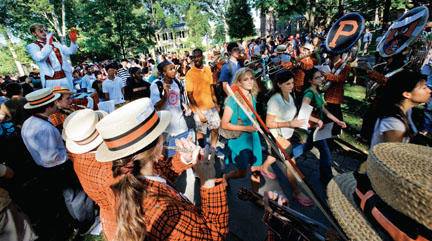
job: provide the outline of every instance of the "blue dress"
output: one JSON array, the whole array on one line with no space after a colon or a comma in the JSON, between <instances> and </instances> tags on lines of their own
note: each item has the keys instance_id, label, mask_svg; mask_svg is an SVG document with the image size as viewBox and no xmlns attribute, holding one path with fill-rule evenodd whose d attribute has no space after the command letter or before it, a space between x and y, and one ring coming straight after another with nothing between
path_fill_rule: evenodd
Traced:
<instances>
[{"instance_id":1,"label":"blue dress","mask_svg":"<svg viewBox=\"0 0 432 241\"><path fill-rule=\"evenodd\" d=\"M228 140L228 148L230 149L230 153L229 158L226 159L226 164L229 164L230 161L239 168L247 168L249 164L253 166L258 166L262 165L262 152L260 139L259 135L256 131L252 133L247 132L243 132L239 138L233 139ZM237 120L239 115L244 126L252 125L252 123L247 117L243 110L238 106L233 97L229 97L225 105L226 106L230 107L233 111L230 122L232 124L237 124ZM253 106L256 110L256 101L253 97ZM251 117L255 118L255 114L251 113Z\"/></svg>"}]
</instances>

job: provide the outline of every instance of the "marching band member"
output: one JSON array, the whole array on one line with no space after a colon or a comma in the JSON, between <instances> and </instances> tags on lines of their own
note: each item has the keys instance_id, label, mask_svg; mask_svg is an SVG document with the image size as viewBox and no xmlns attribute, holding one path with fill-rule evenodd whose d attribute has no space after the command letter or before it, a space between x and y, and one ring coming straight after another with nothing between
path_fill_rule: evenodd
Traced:
<instances>
[{"instance_id":1,"label":"marching band member","mask_svg":"<svg viewBox=\"0 0 432 241\"><path fill-rule=\"evenodd\" d=\"M313 51L314 48L312 44L305 44L305 45L302 49L302 55L307 57L302 58L299 63L297 67L292 70L292 71L294 78L294 93L296 101L296 102L299 106L302 101L303 95L303 91L305 71L306 71L313 68L314 66L314 60L313 58L309 56Z\"/></svg>"},{"instance_id":2,"label":"marching band member","mask_svg":"<svg viewBox=\"0 0 432 241\"><path fill-rule=\"evenodd\" d=\"M344 93L344 85L348 78L351 70L349 63L345 65L338 75L334 74L342 67L344 61L342 59L340 54L329 53L331 73L324 72L323 74L326 80L331 82L329 87L324 94L324 98L327 104L327 107L330 112L335 115L335 117L342 121L343 121L343 117L341 109L341 105L343 101ZM335 126L332 131L333 135L338 135L342 132L339 126Z\"/></svg>"},{"instance_id":3,"label":"marching band member","mask_svg":"<svg viewBox=\"0 0 432 241\"><path fill-rule=\"evenodd\" d=\"M114 180L112 172L112 165L108 162L100 162L96 161L95 157L97 149L103 141L100 135L96 130L96 124L108 114L103 111L94 111L90 109L79 110L68 116L63 125L64 131L62 136L65 141L68 156L73 163L73 168L85 193L100 207L100 220L105 240L112 241L114 238L117 225L116 220L114 194L110 186Z\"/></svg>"},{"instance_id":4,"label":"marching band member","mask_svg":"<svg viewBox=\"0 0 432 241\"><path fill-rule=\"evenodd\" d=\"M36 23L30 26L30 32L36 39L36 41L26 46L27 51L38 66L40 70L40 76L43 88L52 88L58 86L68 87L69 89L73 89L73 78L72 74L73 68L67 57L77 52L78 46L76 42L77 40L77 31L73 29L69 31L69 37L71 41L70 47L67 47L57 42L53 42L53 33L47 33L44 25Z\"/></svg>"},{"instance_id":5,"label":"marching band member","mask_svg":"<svg viewBox=\"0 0 432 241\"><path fill-rule=\"evenodd\" d=\"M63 124L66 118L73 112L79 109L83 109L86 107L84 106L78 106L76 105L72 106L72 100L71 96L75 93L71 91L66 87L58 86L53 88L53 92L55 93L59 93L60 94L60 98L55 102L57 107L57 111L49 116L49 118L52 124L61 132L63 128Z\"/></svg>"},{"instance_id":6,"label":"marching band member","mask_svg":"<svg viewBox=\"0 0 432 241\"><path fill-rule=\"evenodd\" d=\"M222 179L215 179L214 159L207 157L208 152L200 155L200 148L196 146L189 140L184 139L176 140L176 146L193 151L177 153L171 158L162 157L163 143L163 138L162 134L171 121L171 114L167 111L155 111L149 98L142 98L127 104L105 117L96 125L96 129L101 135L103 142L96 152L96 160L102 162L113 162L113 174L115 178L112 188L116 197L117 215L117 229L115 239L119 241L142 240L223 240L228 232L228 210L225 184ZM173 183L182 172L193 165L200 179L202 208L197 208L186 197L176 190Z\"/></svg>"}]
</instances>

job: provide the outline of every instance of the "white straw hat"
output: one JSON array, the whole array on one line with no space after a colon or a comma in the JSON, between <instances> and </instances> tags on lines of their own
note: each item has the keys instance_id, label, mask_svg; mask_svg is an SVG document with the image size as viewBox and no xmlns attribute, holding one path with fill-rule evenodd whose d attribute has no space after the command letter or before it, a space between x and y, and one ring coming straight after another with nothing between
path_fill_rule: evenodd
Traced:
<instances>
[{"instance_id":1,"label":"white straw hat","mask_svg":"<svg viewBox=\"0 0 432 241\"><path fill-rule=\"evenodd\" d=\"M74 92L69 90L69 88L64 86L55 86L57 87L53 87L53 91L54 93L65 94L74 94Z\"/></svg>"},{"instance_id":2,"label":"white straw hat","mask_svg":"<svg viewBox=\"0 0 432 241\"><path fill-rule=\"evenodd\" d=\"M37 90L30 93L25 96L28 102L24 106L25 109L32 109L46 105L58 99L61 95L58 93L54 93L52 88L44 88L43 89Z\"/></svg>"},{"instance_id":3,"label":"white straw hat","mask_svg":"<svg viewBox=\"0 0 432 241\"><path fill-rule=\"evenodd\" d=\"M280 53L285 53L287 48L287 46L285 45L278 45L276 49L275 48L275 52L279 54Z\"/></svg>"},{"instance_id":4,"label":"white straw hat","mask_svg":"<svg viewBox=\"0 0 432 241\"><path fill-rule=\"evenodd\" d=\"M108 115L97 124L96 128L102 137L103 138L103 142L98 149L96 155L96 160L102 162L113 161L133 154L139 151L151 143L163 133L171 121L171 114L167 111L160 111L156 112L149 98L141 98L125 105L116 110Z\"/></svg>"},{"instance_id":5,"label":"white straw hat","mask_svg":"<svg viewBox=\"0 0 432 241\"><path fill-rule=\"evenodd\" d=\"M327 192L331 210L333 214L350 240L380 240L384 239L405 240L432 240L432 148L413 144L395 143L381 143L373 147L367 161L367 175L355 173L347 173L337 176L329 182Z\"/></svg>"},{"instance_id":6,"label":"white straw hat","mask_svg":"<svg viewBox=\"0 0 432 241\"><path fill-rule=\"evenodd\" d=\"M62 138L65 139L67 148L71 153L80 154L88 152L94 149L99 146L103 142L102 138L99 134L96 129L96 124L104 117L109 114L103 111L94 111L90 109L82 109L74 112L65 119L63 126Z\"/></svg>"}]
</instances>

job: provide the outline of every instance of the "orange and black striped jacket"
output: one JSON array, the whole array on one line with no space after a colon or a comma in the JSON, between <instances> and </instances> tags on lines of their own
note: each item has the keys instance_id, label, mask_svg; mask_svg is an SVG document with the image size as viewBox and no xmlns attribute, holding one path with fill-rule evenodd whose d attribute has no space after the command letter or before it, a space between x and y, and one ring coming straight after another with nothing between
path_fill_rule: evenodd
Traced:
<instances>
[{"instance_id":1,"label":"orange and black striped jacket","mask_svg":"<svg viewBox=\"0 0 432 241\"><path fill-rule=\"evenodd\" d=\"M198 208L189 201L184 199L177 191L163 183L147 179L141 179L146 185L146 198L143 200L142 207L144 209L146 225L146 240L223 240L228 232L228 208L225 188L225 184L221 179L217 179L215 187L211 188L201 188L200 193L201 193L202 207ZM161 159L154 167L157 173L166 179L169 185L185 170L191 166L182 163L178 154L175 154L172 159Z\"/></svg>"},{"instance_id":2,"label":"orange and black striped jacket","mask_svg":"<svg viewBox=\"0 0 432 241\"><path fill-rule=\"evenodd\" d=\"M95 158L95 153L91 152L82 154L75 154L68 152L68 156L73 162L73 166L79 180L85 192L93 201L97 203L100 208L100 219L102 226L104 236L109 241L114 239L117 225L116 221L115 202L114 194L110 186L114 180L112 169L112 162L97 162Z\"/></svg>"},{"instance_id":3,"label":"orange and black striped jacket","mask_svg":"<svg viewBox=\"0 0 432 241\"><path fill-rule=\"evenodd\" d=\"M327 103L338 104L342 104L344 96L344 84L347 79L348 79L351 69L351 67L347 64L346 64L343 70L337 75L332 74L330 73L326 74L326 79L327 81L331 81L330 87L328 89L325 93L324 98ZM335 67L334 69L338 69L343 63L343 61L340 61Z\"/></svg>"},{"instance_id":4,"label":"orange and black striped jacket","mask_svg":"<svg viewBox=\"0 0 432 241\"><path fill-rule=\"evenodd\" d=\"M314 66L314 59L310 57L309 57L301 60L300 61L300 66L297 67L292 70L293 75L294 79L294 85L295 91L299 92L303 92L304 80L305 75L305 71L306 71L313 68Z\"/></svg>"}]
</instances>

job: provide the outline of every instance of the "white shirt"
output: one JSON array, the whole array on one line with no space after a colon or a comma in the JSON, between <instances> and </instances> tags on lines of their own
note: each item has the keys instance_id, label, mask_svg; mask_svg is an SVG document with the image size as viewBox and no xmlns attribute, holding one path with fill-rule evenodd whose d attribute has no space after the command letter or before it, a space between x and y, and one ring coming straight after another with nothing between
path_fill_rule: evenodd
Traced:
<instances>
[{"instance_id":1,"label":"white shirt","mask_svg":"<svg viewBox=\"0 0 432 241\"><path fill-rule=\"evenodd\" d=\"M91 91L92 87L92 85L96 79L95 75L94 74L93 72L91 75L86 74L82 79L81 82L81 88L85 88L88 90L86 91Z\"/></svg>"},{"instance_id":2,"label":"white shirt","mask_svg":"<svg viewBox=\"0 0 432 241\"><path fill-rule=\"evenodd\" d=\"M60 165L64 163L67 159L67 155L66 151L60 132L49 122L37 117L32 116L23 123L21 134L25 145L32 157L36 164L43 167L48 168Z\"/></svg>"},{"instance_id":3,"label":"white shirt","mask_svg":"<svg viewBox=\"0 0 432 241\"><path fill-rule=\"evenodd\" d=\"M277 93L272 96L269 100L267 104L267 114L273 115L275 118L275 122L287 122L293 120L296 115L297 111L294 101L291 95L289 95L289 102L284 99L281 94ZM270 129L271 133L275 136L281 136L288 140L293 135L294 129L292 128L285 127L283 128L274 128Z\"/></svg>"},{"instance_id":4,"label":"white shirt","mask_svg":"<svg viewBox=\"0 0 432 241\"><path fill-rule=\"evenodd\" d=\"M120 77L123 81L126 86L126 81L128 77L132 77L131 76L129 72L129 69L126 68L126 69L122 67L122 68L119 69L117 73L117 77Z\"/></svg>"},{"instance_id":5,"label":"white shirt","mask_svg":"<svg viewBox=\"0 0 432 241\"><path fill-rule=\"evenodd\" d=\"M385 142L384 137L384 132L394 130L405 132L407 131L405 126L403 122L400 120L394 117L387 117L382 119L382 120L378 118L375 124L374 131L372 137L370 148L370 151L377 144ZM402 141L403 143L407 143L409 142L409 138L404 136Z\"/></svg>"},{"instance_id":6,"label":"white shirt","mask_svg":"<svg viewBox=\"0 0 432 241\"><path fill-rule=\"evenodd\" d=\"M254 53L256 54L260 54L261 50L260 46L259 45L255 45L254 48Z\"/></svg>"},{"instance_id":7,"label":"white shirt","mask_svg":"<svg viewBox=\"0 0 432 241\"><path fill-rule=\"evenodd\" d=\"M102 84L102 89L103 93L107 93L109 94L109 98L110 100L114 100L114 104L116 105L124 102L124 97L122 91L122 89L124 86L122 79L118 77L115 77L114 80L110 80L109 78L105 79Z\"/></svg>"},{"instance_id":8,"label":"white shirt","mask_svg":"<svg viewBox=\"0 0 432 241\"><path fill-rule=\"evenodd\" d=\"M72 82L73 78L72 73L73 69L72 65L70 61L67 57L77 52L78 46L76 43L71 42L71 45L68 47L56 42L52 42L54 46L59 49L62 56L63 63L61 65L54 52L51 45L40 42L43 47L42 50L37 44L33 43L26 46L27 51L38 66L40 70L40 75L42 84L45 88L46 84L45 75L52 77L55 71L65 70L64 71L69 82L67 86L71 89L73 89L73 85ZM49 57L52 66L48 64L46 60Z\"/></svg>"},{"instance_id":9,"label":"white shirt","mask_svg":"<svg viewBox=\"0 0 432 241\"><path fill-rule=\"evenodd\" d=\"M180 90L177 84L173 81L170 87L167 100L161 109L170 111L172 116L171 121L167 128L167 129L164 131L172 136L176 136L189 130L186 124L181 106L180 94ZM160 81L162 80L154 80L150 88L150 93L151 91L150 97L153 104L154 105L161 100L159 91L156 82Z\"/></svg>"}]
</instances>

